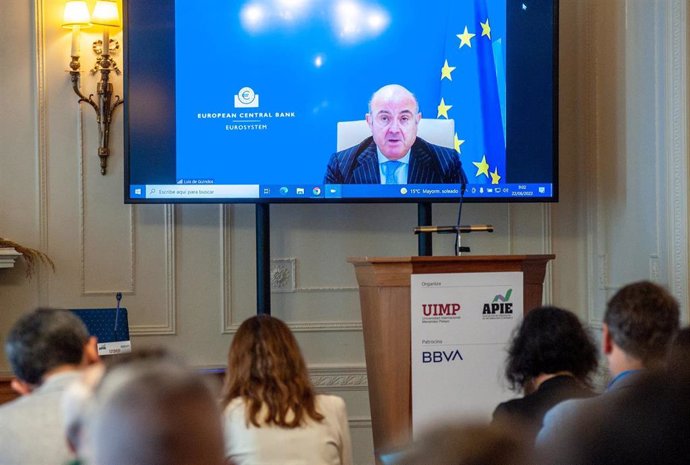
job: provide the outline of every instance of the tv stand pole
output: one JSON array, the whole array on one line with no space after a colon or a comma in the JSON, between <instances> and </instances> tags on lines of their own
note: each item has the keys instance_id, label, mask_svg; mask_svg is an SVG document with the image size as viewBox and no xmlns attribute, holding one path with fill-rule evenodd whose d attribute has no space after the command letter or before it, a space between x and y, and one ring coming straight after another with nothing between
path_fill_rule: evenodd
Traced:
<instances>
[{"instance_id":1,"label":"tv stand pole","mask_svg":"<svg viewBox=\"0 0 690 465\"><path fill-rule=\"evenodd\" d=\"M270 214L269 210L270 204L266 203L257 203L255 206L256 224L256 259L257 281L257 314L271 314L271 295L270 272Z\"/></svg>"},{"instance_id":2,"label":"tv stand pole","mask_svg":"<svg viewBox=\"0 0 690 465\"><path fill-rule=\"evenodd\" d=\"M418 226L430 226L432 223L432 204L429 202L420 202L418 205ZM422 233L418 235L418 256L432 256L432 233Z\"/></svg>"}]
</instances>

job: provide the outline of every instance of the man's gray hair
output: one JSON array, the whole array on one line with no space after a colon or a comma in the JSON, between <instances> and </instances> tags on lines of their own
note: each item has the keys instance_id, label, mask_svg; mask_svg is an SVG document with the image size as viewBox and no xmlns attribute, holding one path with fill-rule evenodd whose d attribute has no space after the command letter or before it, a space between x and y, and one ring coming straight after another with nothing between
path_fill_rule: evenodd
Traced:
<instances>
[{"instance_id":1,"label":"man's gray hair","mask_svg":"<svg viewBox=\"0 0 690 465\"><path fill-rule=\"evenodd\" d=\"M55 368L67 364L77 365L81 363L85 346L89 339L89 333L81 319L68 310L45 308L40 308L21 317L12 327L5 342L5 351L14 373L17 378L29 384L36 385L40 384L45 374Z\"/></svg>"}]
</instances>

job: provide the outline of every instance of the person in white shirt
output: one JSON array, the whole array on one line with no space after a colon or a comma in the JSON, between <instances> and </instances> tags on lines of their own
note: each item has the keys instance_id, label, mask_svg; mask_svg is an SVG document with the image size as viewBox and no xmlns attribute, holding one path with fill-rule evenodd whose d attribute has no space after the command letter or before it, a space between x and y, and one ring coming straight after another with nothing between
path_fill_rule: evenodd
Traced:
<instances>
[{"instance_id":1,"label":"person in white shirt","mask_svg":"<svg viewBox=\"0 0 690 465\"><path fill-rule=\"evenodd\" d=\"M62 422L61 399L68 386L80 378L83 368L99 362L96 337L89 336L88 330L80 319L68 310L41 308L22 316L12 327L5 341L5 351L16 378L12 382L12 388L22 396L0 407L0 465L61 464L75 458L68 447L65 431Z\"/></svg>"},{"instance_id":2,"label":"person in white shirt","mask_svg":"<svg viewBox=\"0 0 690 465\"><path fill-rule=\"evenodd\" d=\"M341 397L315 394L297 341L285 323L268 315L260 315L248 319L240 325L229 349L227 370L222 396L222 406L224 410L225 457L234 465L306 464L313 465L352 465L351 442L345 405Z\"/></svg>"}]
</instances>

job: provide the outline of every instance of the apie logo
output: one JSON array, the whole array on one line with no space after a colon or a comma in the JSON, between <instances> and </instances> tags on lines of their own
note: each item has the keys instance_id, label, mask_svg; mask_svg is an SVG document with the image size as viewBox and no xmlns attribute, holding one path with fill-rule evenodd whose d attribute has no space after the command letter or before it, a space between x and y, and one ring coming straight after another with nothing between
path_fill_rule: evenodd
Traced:
<instances>
[{"instance_id":1,"label":"apie logo","mask_svg":"<svg viewBox=\"0 0 690 465\"><path fill-rule=\"evenodd\" d=\"M440 363L449 362L457 360L464 360L459 350L457 349L453 351L422 351L422 363Z\"/></svg>"},{"instance_id":2,"label":"apie logo","mask_svg":"<svg viewBox=\"0 0 690 465\"><path fill-rule=\"evenodd\" d=\"M254 90L250 87L242 87L234 97L234 104L235 108L259 108L259 95L255 94Z\"/></svg>"},{"instance_id":3,"label":"apie logo","mask_svg":"<svg viewBox=\"0 0 690 465\"><path fill-rule=\"evenodd\" d=\"M513 315L513 303L509 301L512 294L512 289L508 289L505 295L497 294L491 302L483 304L483 319L510 319Z\"/></svg>"}]
</instances>

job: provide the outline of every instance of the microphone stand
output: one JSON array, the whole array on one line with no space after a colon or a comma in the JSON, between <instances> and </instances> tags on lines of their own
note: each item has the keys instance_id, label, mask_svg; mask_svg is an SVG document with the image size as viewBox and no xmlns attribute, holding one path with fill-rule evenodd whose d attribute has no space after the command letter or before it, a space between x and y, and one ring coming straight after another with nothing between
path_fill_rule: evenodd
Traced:
<instances>
[{"instance_id":1,"label":"microphone stand","mask_svg":"<svg viewBox=\"0 0 690 465\"><path fill-rule=\"evenodd\" d=\"M470 247L461 247L461 233L459 229L456 233L454 245L454 252L456 256L460 256L462 252L470 253ZM464 196L466 188L466 181L463 175L462 180L458 212L458 216L456 226L460 226L461 220L462 209L464 201Z\"/></svg>"},{"instance_id":2,"label":"microphone stand","mask_svg":"<svg viewBox=\"0 0 690 465\"><path fill-rule=\"evenodd\" d=\"M418 226L414 228L414 233L417 234L429 233L448 234L456 234L455 250L456 256L461 256L461 252L470 252L470 247L461 247L461 233L482 232L494 232L494 228L493 225L487 224L478 224L476 225L464 225L442 226Z\"/></svg>"},{"instance_id":3,"label":"microphone stand","mask_svg":"<svg viewBox=\"0 0 690 465\"><path fill-rule=\"evenodd\" d=\"M415 234L433 233L446 234L453 233L456 235L455 239L454 252L456 256L460 256L464 252L470 253L470 248L466 246L461 246L461 233L480 232L493 232L494 230L493 225L488 224L480 225L460 225L461 220L462 208L466 186L466 180L463 175L461 189L461 193L459 201L459 206L457 224L453 226L418 226L413 229Z\"/></svg>"}]
</instances>

